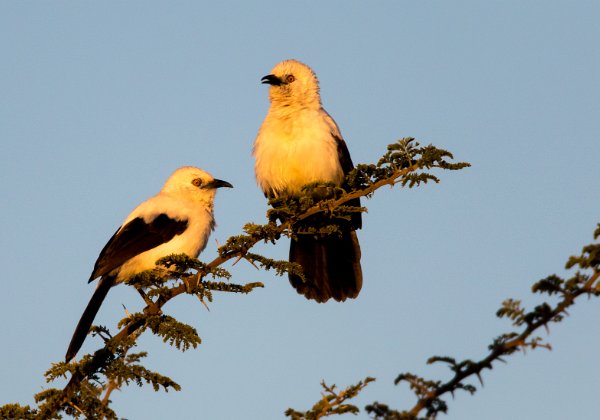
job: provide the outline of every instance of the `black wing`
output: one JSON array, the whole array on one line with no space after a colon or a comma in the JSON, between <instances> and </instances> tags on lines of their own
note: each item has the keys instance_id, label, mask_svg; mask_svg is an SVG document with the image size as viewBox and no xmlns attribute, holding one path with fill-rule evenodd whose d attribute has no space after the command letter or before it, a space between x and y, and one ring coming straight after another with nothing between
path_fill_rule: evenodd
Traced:
<instances>
[{"instance_id":1,"label":"black wing","mask_svg":"<svg viewBox=\"0 0 600 420\"><path fill-rule=\"evenodd\" d=\"M354 169L354 167L349 151L345 142L342 138L338 136L333 132L332 135L337 145L338 158L343 171L345 176Z\"/></svg>"},{"instance_id":2,"label":"black wing","mask_svg":"<svg viewBox=\"0 0 600 420\"><path fill-rule=\"evenodd\" d=\"M187 220L180 221L171 218L165 214L160 214L148 224L140 217L133 219L115 233L102 250L97 260L89 281L109 273L116 268L123 264L128 260L141 253L156 247L170 240L175 236L184 232L188 224Z\"/></svg>"},{"instance_id":3,"label":"black wing","mask_svg":"<svg viewBox=\"0 0 600 420\"><path fill-rule=\"evenodd\" d=\"M337 146L338 158L342 169L344 173L344 175L348 175L354 168L354 167L349 151L345 142L341 137L332 132L332 135L336 142ZM362 226L362 213L354 213L352 216L352 224L355 229L360 229ZM351 200L346 203L348 206L352 206L359 207L361 206L359 197ZM346 186L344 182L343 187L348 190L347 184Z\"/></svg>"}]
</instances>

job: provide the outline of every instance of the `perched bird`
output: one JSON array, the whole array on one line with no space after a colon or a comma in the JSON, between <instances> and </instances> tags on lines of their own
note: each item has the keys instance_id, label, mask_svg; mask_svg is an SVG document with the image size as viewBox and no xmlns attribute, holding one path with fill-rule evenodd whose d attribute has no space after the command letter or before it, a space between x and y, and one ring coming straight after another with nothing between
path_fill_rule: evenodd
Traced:
<instances>
[{"instance_id":1,"label":"perched bird","mask_svg":"<svg viewBox=\"0 0 600 420\"><path fill-rule=\"evenodd\" d=\"M344 188L344 178L354 167L347 147L336 123L322 107L317 77L310 67L296 60L286 60L277 64L268 75L261 79L262 83L270 85L269 91L270 107L254 143L255 171L257 182L267 197L298 196L306 184L317 182L331 182ZM301 264L307 281L290 273L290 282L296 290L307 298L322 302L332 298L338 301L358 297L362 284L362 273L360 263L360 248L355 230L361 227L361 213L355 213L349 226L343 230L341 237L335 234L327 235L300 234L291 241L289 261ZM355 206L360 206L359 198L346 203Z\"/></svg>"},{"instance_id":2,"label":"perched bird","mask_svg":"<svg viewBox=\"0 0 600 420\"><path fill-rule=\"evenodd\" d=\"M154 268L158 259L173 254L186 254L194 259L205 248L209 236L215 225L213 213L213 205L216 189L222 187L233 187L230 183L214 178L206 172L198 168L189 166L177 169L168 179L159 193L141 204L132 211L101 251L90 277L89 282L101 276L99 283L76 328L66 354L67 362L75 356L86 338L95 317L110 288L116 284L140 272Z\"/></svg>"}]
</instances>

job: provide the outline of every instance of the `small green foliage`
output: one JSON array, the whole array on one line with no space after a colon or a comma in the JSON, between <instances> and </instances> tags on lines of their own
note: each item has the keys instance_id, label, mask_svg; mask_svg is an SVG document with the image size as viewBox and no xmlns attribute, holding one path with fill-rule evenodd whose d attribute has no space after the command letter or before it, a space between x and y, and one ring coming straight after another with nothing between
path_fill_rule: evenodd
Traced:
<instances>
[{"instance_id":1,"label":"small green foliage","mask_svg":"<svg viewBox=\"0 0 600 420\"><path fill-rule=\"evenodd\" d=\"M160 268L154 268L156 269L147 270L132 276L125 280L124 283L135 287L138 289L144 289L152 287L156 287L155 288L164 286L171 279L170 275L166 275L167 271L165 270L160 270Z\"/></svg>"},{"instance_id":2,"label":"small green foliage","mask_svg":"<svg viewBox=\"0 0 600 420\"><path fill-rule=\"evenodd\" d=\"M556 275L550 275L544 279L537 281L532 287L532 292L534 293L549 294L547 295L559 294L563 292L562 286L565 280Z\"/></svg>"},{"instance_id":3,"label":"small green foliage","mask_svg":"<svg viewBox=\"0 0 600 420\"><path fill-rule=\"evenodd\" d=\"M244 253L256 243L254 238L250 235L236 235L228 238L225 244L219 248L219 254L222 258L226 258L230 254Z\"/></svg>"},{"instance_id":4,"label":"small green foliage","mask_svg":"<svg viewBox=\"0 0 600 420\"><path fill-rule=\"evenodd\" d=\"M267 243L269 242L274 244L276 240L280 238L281 233L278 227L270 223L265 225L261 225L252 223L248 223L243 228L247 235L254 239L259 239Z\"/></svg>"},{"instance_id":5,"label":"small green foliage","mask_svg":"<svg viewBox=\"0 0 600 420\"><path fill-rule=\"evenodd\" d=\"M154 391L159 391L161 387L167 392L171 388L179 392L181 387L171 379L150 370L139 364L140 360L148 355L145 351L133 354L127 355L123 358L116 359L106 371L106 375L115 383L117 388L121 387L123 383L128 384L132 382L136 383L139 387L143 386L144 382L152 385Z\"/></svg>"},{"instance_id":6,"label":"small green foliage","mask_svg":"<svg viewBox=\"0 0 600 420\"><path fill-rule=\"evenodd\" d=\"M365 407L366 412L371 415L373 419L382 420L414 420L418 418L406 413L401 413L396 410L391 409L388 405L380 403L376 401L374 403L370 404Z\"/></svg>"},{"instance_id":7,"label":"small green foliage","mask_svg":"<svg viewBox=\"0 0 600 420\"><path fill-rule=\"evenodd\" d=\"M32 420L37 418L38 413L38 409L32 409L29 405L23 406L16 404L7 404L0 407L0 418L5 419L13 419Z\"/></svg>"},{"instance_id":8,"label":"small green foliage","mask_svg":"<svg viewBox=\"0 0 600 420\"><path fill-rule=\"evenodd\" d=\"M581 269L596 268L600 267L600 244L591 244L584 247L580 256L572 256L566 264L566 268L569 269L576 265L578 265Z\"/></svg>"},{"instance_id":9,"label":"small green foliage","mask_svg":"<svg viewBox=\"0 0 600 420\"><path fill-rule=\"evenodd\" d=\"M188 255L181 253L183 254L172 254L168 256L162 258L157 261L157 265L164 265L167 269L171 269L175 268L173 272L179 274L184 273L191 269L198 270L204 269L205 265L195 258L189 257Z\"/></svg>"},{"instance_id":10,"label":"small green foliage","mask_svg":"<svg viewBox=\"0 0 600 420\"><path fill-rule=\"evenodd\" d=\"M432 174L426 173L420 173L418 174L409 174L402 178L400 182L403 187L407 186L410 188L421 185L421 183L425 184L429 181L432 181L436 183L440 182L438 178Z\"/></svg>"},{"instance_id":11,"label":"small green foliage","mask_svg":"<svg viewBox=\"0 0 600 420\"><path fill-rule=\"evenodd\" d=\"M363 380L339 392L336 391L336 385L328 386L324 381L320 382L323 389L322 397L310 410L303 412L298 411L290 408L286 410L285 415L293 420L314 420L333 415L340 415L348 413L358 414L360 410L354 405L344 403L348 400L353 398L371 382L375 381L375 378L368 377Z\"/></svg>"},{"instance_id":12,"label":"small green foliage","mask_svg":"<svg viewBox=\"0 0 600 420\"><path fill-rule=\"evenodd\" d=\"M495 338L492 342L488 347L489 350L493 352L501 352L506 351L506 344L517 338L519 334L515 332L511 332L509 333L505 333ZM516 351L516 347L514 350Z\"/></svg>"},{"instance_id":13,"label":"small green foliage","mask_svg":"<svg viewBox=\"0 0 600 420\"><path fill-rule=\"evenodd\" d=\"M298 197L294 196L283 196L275 198L271 198L269 201L270 208L267 213L268 220L272 223L282 222L281 223L289 222L293 223L298 215L302 214L314 207L318 206L323 210L327 210L327 200L334 200L342 196L344 192L341 188L337 188L328 183L313 183L304 187L303 191L304 195Z\"/></svg>"},{"instance_id":14,"label":"small green foliage","mask_svg":"<svg viewBox=\"0 0 600 420\"><path fill-rule=\"evenodd\" d=\"M427 360L427 364L442 363L446 363L451 370L456 375L460 375L467 374L478 369L478 364L475 362L469 359L458 362L453 358L445 356L433 356ZM475 393L476 389L473 385L458 383L456 389L462 390L466 391L471 394ZM395 383L398 384L398 377ZM481 378L479 378L479 379L481 383Z\"/></svg>"},{"instance_id":15,"label":"small green foliage","mask_svg":"<svg viewBox=\"0 0 600 420\"><path fill-rule=\"evenodd\" d=\"M167 295L171 289L172 288L168 286L164 286L162 287L153 287L145 290L145 296L149 299L151 300L159 297Z\"/></svg>"},{"instance_id":16,"label":"small green foliage","mask_svg":"<svg viewBox=\"0 0 600 420\"><path fill-rule=\"evenodd\" d=\"M292 263L288 261L276 260L269 258L265 257L261 255L250 253L245 254L245 258L253 263L258 263L263 269L268 270L274 269L277 276L281 276L287 273L294 274L300 276L304 281L304 274L301 265L296 263Z\"/></svg>"},{"instance_id":17,"label":"small green foliage","mask_svg":"<svg viewBox=\"0 0 600 420\"><path fill-rule=\"evenodd\" d=\"M506 317L513 320L513 325L518 326L522 325L524 321L524 316L525 312L521 305L521 300L514 300L509 298L502 302L502 306L496 313L497 317L501 318Z\"/></svg>"},{"instance_id":18,"label":"small green foliage","mask_svg":"<svg viewBox=\"0 0 600 420\"><path fill-rule=\"evenodd\" d=\"M412 138L408 137L399 140L395 143L388 145L387 151L376 165L360 164L347 176L347 184L351 186L353 190L365 189L379 182L400 177L399 184L411 188L430 181L439 182L437 176L424 172L415 172L421 169L427 169L438 168L448 170L458 170L471 166L467 162L450 163L445 159L453 159L453 155L449 152L431 145L422 147Z\"/></svg>"},{"instance_id":19,"label":"small green foliage","mask_svg":"<svg viewBox=\"0 0 600 420\"><path fill-rule=\"evenodd\" d=\"M398 375L396 379L394 380L394 384L397 385L403 381L408 383L410 387L415 393L417 395L421 397L426 396L431 390L436 388L440 386L441 381L435 381L427 380L419 376L415 375L411 373L403 373Z\"/></svg>"},{"instance_id":20,"label":"small green foliage","mask_svg":"<svg viewBox=\"0 0 600 420\"><path fill-rule=\"evenodd\" d=\"M72 373L72 368L70 363L60 362L52 363L50 368L46 371L44 375L46 378L46 382L51 382L57 379L62 378L66 378L68 373Z\"/></svg>"},{"instance_id":21,"label":"small green foliage","mask_svg":"<svg viewBox=\"0 0 600 420\"><path fill-rule=\"evenodd\" d=\"M537 322L542 322L552 320L553 317L556 316L556 321L562 320L562 315L554 315L554 310L548 303L544 302L541 304L536 306L533 311L528 312L524 316L524 320L526 324L530 325Z\"/></svg>"},{"instance_id":22,"label":"small green foliage","mask_svg":"<svg viewBox=\"0 0 600 420\"><path fill-rule=\"evenodd\" d=\"M403 381L408 383L410 388L421 401L424 401L423 407L426 411L428 418L434 418L439 413L447 413L447 403L437 396L435 391L441 388L443 382L437 381L427 380L419 376L409 373L403 373L398 376L394 382L396 385ZM455 389L459 389L462 387L458 386L452 390L453 393Z\"/></svg>"},{"instance_id":23,"label":"small green foliage","mask_svg":"<svg viewBox=\"0 0 600 420\"><path fill-rule=\"evenodd\" d=\"M122 328L128 324L133 323L138 323L142 324L144 323L147 316L145 314L141 313L131 313L133 314L128 314L125 318L121 319L118 324L117 323L118 328Z\"/></svg>"},{"instance_id":24,"label":"small green foliage","mask_svg":"<svg viewBox=\"0 0 600 420\"><path fill-rule=\"evenodd\" d=\"M590 244L583 247L581 255L575 256L570 257L566 264L566 268L569 269L577 265L581 269L593 269L597 270L600 269L600 244ZM593 234L595 241L600 237L600 223L599 223Z\"/></svg>"},{"instance_id":25,"label":"small green foliage","mask_svg":"<svg viewBox=\"0 0 600 420\"><path fill-rule=\"evenodd\" d=\"M347 201L358 196L370 196L374 190L386 184L412 188L431 181L440 182L438 177L424 170L435 168L457 170L470 166L467 162L451 163L446 160L453 158L451 153L433 146L422 147L412 138L405 138L388 146L388 152L375 164L360 164L346 176L344 186L346 190L327 183L313 183L304 188L304 195L297 197L281 196L268 201L272 207L267 214L271 225L279 223L294 226L302 214L307 213L318 207L320 213L329 216L321 221L322 226L315 226L313 218L308 229L304 226L296 227L289 234L293 235L299 232L308 233L335 233L350 220L353 213L366 211L365 208L343 205ZM338 226L337 230L329 226Z\"/></svg>"},{"instance_id":26,"label":"small green foliage","mask_svg":"<svg viewBox=\"0 0 600 420\"><path fill-rule=\"evenodd\" d=\"M86 419L93 418L117 419L116 413L111 409L100 398L103 389L87 381L83 381L79 386L76 394L66 399L63 391L56 389L47 389L35 395L35 399L39 406L39 414L37 418L62 418L55 413L60 409L67 415L71 417L78 418L82 417Z\"/></svg>"},{"instance_id":27,"label":"small green foliage","mask_svg":"<svg viewBox=\"0 0 600 420\"><path fill-rule=\"evenodd\" d=\"M201 339L198 334L195 328L180 322L168 315L154 315L146 318L145 323L145 327L150 329L152 333L162 338L164 343L168 343L173 346L182 351L186 351L191 347L195 348L201 343Z\"/></svg>"},{"instance_id":28,"label":"small green foliage","mask_svg":"<svg viewBox=\"0 0 600 420\"><path fill-rule=\"evenodd\" d=\"M260 288L264 287L263 283L259 282L255 282L242 285L229 283L219 282L214 282L206 281L204 286L214 291L229 292L247 294L256 288Z\"/></svg>"}]
</instances>

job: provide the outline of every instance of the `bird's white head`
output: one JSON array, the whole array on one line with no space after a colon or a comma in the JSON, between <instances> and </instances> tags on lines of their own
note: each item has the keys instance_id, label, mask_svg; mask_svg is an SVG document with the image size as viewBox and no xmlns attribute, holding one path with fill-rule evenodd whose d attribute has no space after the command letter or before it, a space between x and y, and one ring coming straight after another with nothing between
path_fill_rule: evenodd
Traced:
<instances>
[{"instance_id":1,"label":"bird's white head","mask_svg":"<svg viewBox=\"0 0 600 420\"><path fill-rule=\"evenodd\" d=\"M228 182L219 179L215 179L212 175L196 167L186 166L178 169L169 177L162 188L161 193L166 193L175 195L190 200L203 202L212 207L213 200L217 189L223 187L233 188L233 186Z\"/></svg>"},{"instance_id":2,"label":"bird's white head","mask_svg":"<svg viewBox=\"0 0 600 420\"><path fill-rule=\"evenodd\" d=\"M296 60L291 59L280 62L272 69L270 74L261 78L262 84L270 84L269 97L270 101L274 104L282 104L290 106L297 106L309 108L320 108L319 83L317 77L310 67Z\"/></svg>"}]
</instances>

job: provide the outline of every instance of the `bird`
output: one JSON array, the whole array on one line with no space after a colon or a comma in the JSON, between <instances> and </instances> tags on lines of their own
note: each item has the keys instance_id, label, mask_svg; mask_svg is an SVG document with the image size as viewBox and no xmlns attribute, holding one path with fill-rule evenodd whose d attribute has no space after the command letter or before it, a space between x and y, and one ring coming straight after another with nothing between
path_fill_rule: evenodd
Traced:
<instances>
[{"instance_id":1,"label":"bird","mask_svg":"<svg viewBox=\"0 0 600 420\"><path fill-rule=\"evenodd\" d=\"M178 169L171 174L158 194L143 202L132 211L102 249L95 264L88 283L100 277L98 285L78 323L65 356L66 363L73 359L81 347L90 329L96 315L110 288L136 274L156 267L156 261L163 257L173 254L185 254L195 259L205 247L210 234L216 226L213 213L214 197L218 188L224 187L233 188L230 183L213 177L208 173L196 167L186 166Z\"/></svg>"},{"instance_id":2,"label":"bird","mask_svg":"<svg viewBox=\"0 0 600 420\"><path fill-rule=\"evenodd\" d=\"M323 107L321 102L319 83L314 71L307 65L297 60L290 59L279 62L260 82L269 85L270 107L256 137L252 151L255 161L255 179L267 198L299 197L305 185L317 182L329 182L346 189L344 178L354 167L348 148L336 123ZM302 265L305 280L293 273L289 273L290 282L297 292L307 298L322 303L332 298L337 301L344 301L348 298L357 298L362 286L361 252L356 232L362 225L361 213L353 213L349 226L341 231L341 235L307 234L298 233L291 239L289 261ZM347 205L361 207L359 198L348 201ZM307 219L308 225L319 215Z\"/></svg>"}]
</instances>

